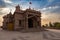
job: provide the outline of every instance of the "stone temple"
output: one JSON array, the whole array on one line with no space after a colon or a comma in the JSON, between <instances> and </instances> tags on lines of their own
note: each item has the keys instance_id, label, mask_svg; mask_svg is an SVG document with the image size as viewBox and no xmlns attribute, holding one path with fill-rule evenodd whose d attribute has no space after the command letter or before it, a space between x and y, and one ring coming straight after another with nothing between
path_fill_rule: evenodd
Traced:
<instances>
[{"instance_id":1,"label":"stone temple","mask_svg":"<svg viewBox=\"0 0 60 40\"><path fill-rule=\"evenodd\" d=\"M11 30L24 31L40 31L41 29L41 13L40 12L33 9L29 8L25 10L21 10L20 6L18 4L15 8L15 10L13 14L11 12L3 17L3 24L2 28L5 30Z\"/></svg>"}]
</instances>

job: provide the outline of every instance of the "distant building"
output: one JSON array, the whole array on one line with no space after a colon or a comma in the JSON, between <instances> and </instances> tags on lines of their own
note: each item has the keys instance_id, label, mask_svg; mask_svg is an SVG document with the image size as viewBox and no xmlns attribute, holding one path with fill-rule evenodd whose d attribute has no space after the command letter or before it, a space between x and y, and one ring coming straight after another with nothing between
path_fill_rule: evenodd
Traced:
<instances>
[{"instance_id":1,"label":"distant building","mask_svg":"<svg viewBox=\"0 0 60 40\"><path fill-rule=\"evenodd\" d=\"M34 10L30 8L25 10L26 11L21 10L19 4L17 7L16 5L16 9L14 13L15 14L11 14L11 12L3 17L3 29L8 30L15 30L24 31L22 30L27 31L37 31L41 30L41 13L38 11Z\"/></svg>"}]
</instances>

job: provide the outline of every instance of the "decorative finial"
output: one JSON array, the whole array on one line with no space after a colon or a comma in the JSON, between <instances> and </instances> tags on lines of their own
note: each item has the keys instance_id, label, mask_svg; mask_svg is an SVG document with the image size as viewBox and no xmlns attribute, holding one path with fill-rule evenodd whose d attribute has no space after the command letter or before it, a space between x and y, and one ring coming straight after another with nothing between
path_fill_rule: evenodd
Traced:
<instances>
[{"instance_id":1,"label":"decorative finial","mask_svg":"<svg viewBox=\"0 0 60 40\"><path fill-rule=\"evenodd\" d=\"M31 6L32 2L29 2L29 9L31 9Z\"/></svg>"}]
</instances>

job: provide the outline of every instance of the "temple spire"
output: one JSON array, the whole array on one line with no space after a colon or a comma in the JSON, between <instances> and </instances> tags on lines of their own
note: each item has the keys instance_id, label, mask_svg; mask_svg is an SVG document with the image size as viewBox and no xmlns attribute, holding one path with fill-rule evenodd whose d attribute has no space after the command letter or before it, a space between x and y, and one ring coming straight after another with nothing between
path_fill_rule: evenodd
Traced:
<instances>
[{"instance_id":1,"label":"temple spire","mask_svg":"<svg viewBox=\"0 0 60 40\"><path fill-rule=\"evenodd\" d=\"M20 8L19 3L16 7L15 13L16 12L20 12L21 9Z\"/></svg>"}]
</instances>

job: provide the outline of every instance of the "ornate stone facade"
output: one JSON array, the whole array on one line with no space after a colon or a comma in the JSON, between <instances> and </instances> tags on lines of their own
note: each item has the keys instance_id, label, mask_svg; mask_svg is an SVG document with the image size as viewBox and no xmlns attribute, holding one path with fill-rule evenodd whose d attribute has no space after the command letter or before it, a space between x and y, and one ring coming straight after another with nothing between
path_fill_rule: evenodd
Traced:
<instances>
[{"instance_id":1,"label":"ornate stone facade","mask_svg":"<svg viewBox=\"0 0 60 40\"><path fill-rule=\"evenodd\" d=\"M25 10L26 11L21 10L19 5L15 7L17 8L16 9L13 15L12 16L11 12L3 17L4 21L3 19L3 29L11 30L15 30L26 31L37 31L41 30L41 13L38 11L31 9L30 8Z\"/></svg>"}]
</instances>

